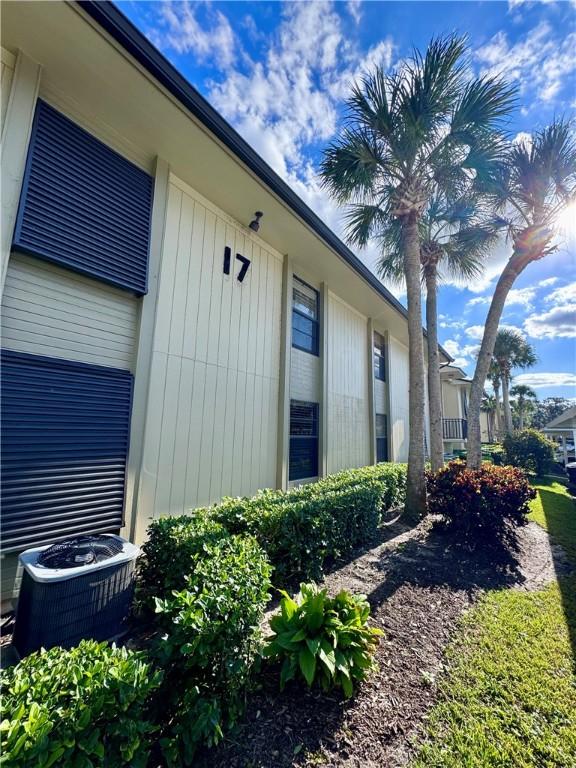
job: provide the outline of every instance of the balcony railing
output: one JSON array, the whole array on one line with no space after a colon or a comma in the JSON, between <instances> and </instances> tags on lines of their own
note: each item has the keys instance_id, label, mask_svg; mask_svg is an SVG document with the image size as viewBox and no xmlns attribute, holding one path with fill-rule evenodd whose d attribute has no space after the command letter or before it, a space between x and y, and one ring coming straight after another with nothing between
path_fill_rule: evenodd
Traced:
<instances>
[{"instance_id":1,"label":"balcony railing","mask_svg":"<svg viewBox=\"0 0 576 768\"><path fill-rule=\"evenodd\" d=\"M444 439L457 440L465 440L467 437L467 419L443 418L443 435Z\"/></svg>"}]
</instances>

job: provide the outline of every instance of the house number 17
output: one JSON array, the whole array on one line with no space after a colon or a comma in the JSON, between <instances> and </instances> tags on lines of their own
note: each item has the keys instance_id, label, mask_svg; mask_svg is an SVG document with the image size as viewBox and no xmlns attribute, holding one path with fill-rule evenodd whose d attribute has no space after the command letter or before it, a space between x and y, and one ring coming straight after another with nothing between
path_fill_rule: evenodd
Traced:
<instances>
[{"instance_id":1,"label":"house number 17","mask_svg":"<svg viewBox=\"0 0 576 768\"><path fill-rule=\"evenodd\" d=\"M236 253L235 259L241 262L242 265L236 279L241 283L242 283L252 261L238 253ZM224 250L224 255L223 270L224 274L229 275L231 270L231 249L227 245Z\"/></svg>"}]
</instances>

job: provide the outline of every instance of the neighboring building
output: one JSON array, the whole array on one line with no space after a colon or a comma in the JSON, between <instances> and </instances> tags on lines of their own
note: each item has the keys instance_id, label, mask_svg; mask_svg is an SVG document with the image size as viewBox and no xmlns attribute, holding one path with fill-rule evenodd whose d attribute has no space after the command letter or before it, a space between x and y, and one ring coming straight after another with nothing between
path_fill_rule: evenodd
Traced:
<instances>
[{"instance_id":1,"label":"neighboring building","mask_svg":"<svg viewBox=\"0 0 576 768\"><path fill-rule=\"evenodd\" d=\"M468 427L468 401L472 382L461 368L453 365L446 365L441 368L442 404L443 412L443 434L445 455L450 455L455 451L464 450L466 446ZM483 443L490 443L493 439L487 414L482 411L480 415L481 439Z\"/></svg>"},{"instance_id":2,"label":"neighboring building","mask_svg":"<svg viewBox=\"0 0 576 768\"><path fill-rule=\"evenodd\" d=\"M408 445L408 338L405 310L370 272L154 48L115 8L107 3L6 3L2 10L2 552L2 597L10 597L17 588L17 553L30 546L51 543L74 533L119 531L139 543L152 519L216 502L224 495L252 494L259 488L280 487L380 460L406 461Z\"/></svg>"},{"instance_id":3,"label":"neighboring building","mask_svg":"<svg viewBox=\"0 0 576 768\"><path fill-rule=\"evenodd\" d=\"M576 460L576 406L573 406L552 420L540 430L541 432L558 444L557 459L565 465Z\"/></svg>"}]
</instances>

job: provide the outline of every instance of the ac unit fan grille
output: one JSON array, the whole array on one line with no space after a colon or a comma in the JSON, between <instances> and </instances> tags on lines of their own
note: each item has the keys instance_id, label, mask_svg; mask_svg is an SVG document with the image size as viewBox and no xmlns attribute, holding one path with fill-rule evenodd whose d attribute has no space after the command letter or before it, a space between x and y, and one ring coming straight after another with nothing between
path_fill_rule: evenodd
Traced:
<instances>
[{"instance_id":1,"label":"ac unit fan grille","mask_svg":"<svg viewBox=\"0 0 576 768\"><path fill-rule=\"evenodd\" d=\"M120 553L123 548L122 541L114 537L102 535L84 535L68 539L53 545L40 554L37 564L50 568L71 568L104 561Z\"/></svg>"}]
</instances>

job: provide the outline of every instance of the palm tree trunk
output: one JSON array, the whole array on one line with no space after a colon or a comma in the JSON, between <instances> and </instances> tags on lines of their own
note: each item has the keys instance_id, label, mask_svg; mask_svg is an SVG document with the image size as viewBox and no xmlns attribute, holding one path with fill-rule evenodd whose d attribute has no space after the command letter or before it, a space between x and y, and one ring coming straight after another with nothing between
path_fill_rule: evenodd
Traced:
<instances>
[{"instance_id":1,"label":"palm tree trunk","mask_svg":"<svg viewBox=\"0 0 576 768\"><path fill-rule=\"evenodd\" d=\"M402 218L402 237L404 269L407 293L409 356L409 444L406 499L405 510L408 517L415 521L421 519L427 512L425 476L424 433L425 423L425 383L421 305L420 256L418 221L415 212Z\"/></svg>"},{"instance_id":2,"label":"palm tree trunk","mask_svg":"<svg viewBox=\"0 0 576 768\"><path fill-rule=\"evenodd\" d=\"M495 412L496 422L496 434L497 440L500 440L502 436L502 419L500 405L500 390L499 386L494 385L494 392L496 404Z\"/></svg>"},{"instance_id":3,"label":"palm tree trunk","mask_svg":"<svg viewBox=\"0 0 576 768\"><path fill-rule=\"evenodd\" d=\"M513 427L512 418L512 414L509 396L509 378L507 374L502 375L502 390L504 414L504 428L505 434L511 434Z\"/></svg>"},{"instance_id":4,"label":"palm tree trunk","mask_svg":"<svg viewBox=\"0 0 576 768\"><path fill-rule=\"evenodd\" d=\"M519 401L518 408L519 430L521 432L524 428L524 408L523 404Z\"/></svg>"},{"instance_id":5,"label":"palm tree trunk","mask_svg":"<svg viewBox=\"0 0 576 768\"><path fill-rule=\"evenodd\" d=\"M437 276L436 267L432 266L426 270L426 287L427 291L426 306L427 341L428 351L428 394L430 429L430 444L431 466L433 471L438 471L443 465L443 452L442 405L439 352L438 347L437 320Z\"/></svg>"},{"instance_id":6,"label":"palm tree trunk","mask_svg":"<svg viewBox=\"0 0 576 768\"><path fill-rule=\"evenodd\" d=\"M476 469L481 467L481 446L480 413L483 392L492 357L497 333L505 302L509 292L517 277L530 261L514 253L505 267L497 283L486 320L484 333L478 357L470 394L470 401L468 411L468 431L467 464L469 468Z\"/></svg>"}]
</instances>

